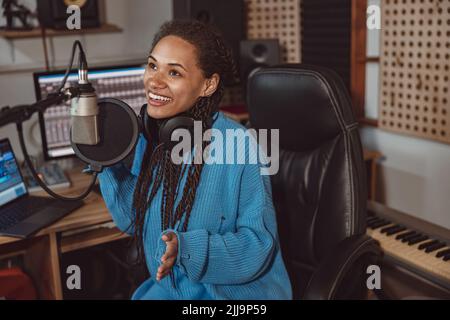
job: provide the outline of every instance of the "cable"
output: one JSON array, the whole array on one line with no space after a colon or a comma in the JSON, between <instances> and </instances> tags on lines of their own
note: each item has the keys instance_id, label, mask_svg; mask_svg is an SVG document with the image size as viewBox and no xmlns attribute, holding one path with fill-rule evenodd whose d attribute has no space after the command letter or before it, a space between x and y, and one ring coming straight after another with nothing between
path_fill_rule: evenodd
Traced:
<instances>
[{"instance_id":1,"label":"cable","mask_svg":"<svg viewBox=\"0 0 450 320\"><path fill-rule=\"evenodd\" d=\"M39 177L35 170L28 153L24 140L22 123L18 122L16 124L19 135L19 140L24 157L27 164L33 177L39 185L41 187L50 195L55 198L60 200L67 201L78 201L83 199L91 192L96 181L97 176L97 172L94 172L92 180L88 188L85 192L78 196L74 197L66 197L58 194L49 189L45 184Z\"/></svg>"},{"instance_id":2,"label":"cable","mask_svg":"<svg viewBox=\"0 0 450 320\"><path fill-rule=\"evenodd\" d=\"M78 46L80 53L79 52L80 58L80 60L82 56L84 58L85 56L81 43L79 40L76 40L73 45L69 64L68 68L67 68L63 79L60 86L57 91L61 91L64 87L70 72L72 69L75 53L76 47Z\"/></svg>"}]
</instances>

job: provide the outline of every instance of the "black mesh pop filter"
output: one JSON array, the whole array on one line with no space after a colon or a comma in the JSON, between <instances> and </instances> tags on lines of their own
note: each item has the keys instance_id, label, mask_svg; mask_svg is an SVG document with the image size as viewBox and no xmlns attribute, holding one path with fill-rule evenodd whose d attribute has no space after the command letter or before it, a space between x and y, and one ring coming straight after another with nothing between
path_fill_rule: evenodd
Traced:
<instances>
[{"instance_id":1,"label":"black mesh pop filter","mask_svg":"<svg viewBox=\"0 0 450 320\"><path fill-rule=\"evenodd\" d=\"M132 108L122 101L114 98L102 98L98 100L99 112L98 119L100 142L96 145L76 144L72 142L72 146L78 158L96 168L101 168L113 165L125 159L130 154L137 142L139 135L139 127L138 118Z\"/></svg>"}]
</instances>

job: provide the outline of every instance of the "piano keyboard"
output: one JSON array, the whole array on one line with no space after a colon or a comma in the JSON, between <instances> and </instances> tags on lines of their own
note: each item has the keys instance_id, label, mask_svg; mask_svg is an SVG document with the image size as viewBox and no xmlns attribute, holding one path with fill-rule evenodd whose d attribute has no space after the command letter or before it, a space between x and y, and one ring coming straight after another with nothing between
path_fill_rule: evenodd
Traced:
<instances>
[{"instance_id":1,"label":"piano keyboard","mask_svg":"<svg viewBox=\"0 0 450 320\"><path fill-rule=\"evenodd\" d=\"M421 275L447 289L450 290L450 230L439 227L418 219L390 210L377 204L369 202L369 211L367 221L367 234L378 241L386 256L400 262L404 265L409 266Z\"/></svg>"}]
</instances>

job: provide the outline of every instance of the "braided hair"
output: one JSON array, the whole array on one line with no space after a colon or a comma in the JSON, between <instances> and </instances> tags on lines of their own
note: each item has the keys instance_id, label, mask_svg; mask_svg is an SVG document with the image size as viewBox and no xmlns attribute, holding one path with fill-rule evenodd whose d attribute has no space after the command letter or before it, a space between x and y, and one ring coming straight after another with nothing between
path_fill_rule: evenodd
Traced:
<instances>
[{"instance_id":1,"label":"braided hair","mask_svg":"<svg viewBox=\"0 0 450 320\"><path fill-rule=\"evenodd\" d=\"M162 147L149 141L145 150L133 197L134 223L134 234L133 239L136 244L138 263L144 261L143 243L145 234L144 225L146 213L156 194L161 184L163 188L163 194L160 206L161 220L161 231L172 228L179 222L182 227L181 231L186 231L193 205L203 166L203 160L200 164L193 162L189 164L175 164L171 161L170 152ZM205 124L214 112L218 110L220 102L224 94L225 85L238 83L239 79L232 52L219 31L214 26L197 21L177 20L167 21L162 25L153 40L150 52L162 38L170 35L179 37L193 45L196 49L198 66L201 70L204 77L208 80L215 73L219 74L220 80L216 90L211 96L199 97L195 103L188 112L192 118ZM179 191L183 191L181 199L175 208L175 201ZM181 181L187 170L186 183L181 187ZM203 151L208 143L203 142ZM201 152L199 148L195 148L195 152ZM203 126L204 130L208 129Z\"/></svg>"}]
</instances>

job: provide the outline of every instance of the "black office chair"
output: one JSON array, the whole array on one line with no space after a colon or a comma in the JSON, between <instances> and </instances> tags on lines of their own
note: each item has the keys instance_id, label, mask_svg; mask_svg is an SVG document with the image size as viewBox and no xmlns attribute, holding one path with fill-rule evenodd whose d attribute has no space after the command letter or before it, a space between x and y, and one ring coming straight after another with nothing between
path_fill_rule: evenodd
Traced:
<instances>
[{"instance_id":1,"label":"black office chair","mask_svg":"<svg viewBox=\"0 0 450 320\"><path fill-rule=\"evenodd\" d=\"M280 153L278 173L271 176L273 196L283 257L289 274L295 299L365 299L368 292L366 282L369 276L366 271L368 265L379 263L381 252L377 242L366 236L366 216L367 188L362 150L357 123L352 112L350 97L340 78L332 70L298 64L288 64L260 69L249 76L247 87L247 99L251 127L258 129L279 129L279 143Z\"/></svg>"}]
</instances>

